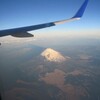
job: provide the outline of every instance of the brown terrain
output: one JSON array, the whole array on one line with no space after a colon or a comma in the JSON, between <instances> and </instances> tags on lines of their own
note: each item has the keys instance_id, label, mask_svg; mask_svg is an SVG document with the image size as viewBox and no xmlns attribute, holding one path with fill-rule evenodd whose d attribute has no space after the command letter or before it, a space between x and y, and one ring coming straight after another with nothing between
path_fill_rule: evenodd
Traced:
<instances>
[{"instance_id":1,"label":"brown terrain","mask_svg":"<svg viewBox=\"0 0 100 100\"><path fill-rule=\"evenodd\" d=\"M87 52L85 55L82 49L83 54L79 53L78 54L76 49L75 55L67 55L69 56L63 54L63 56L61 53L50 48L45 49L41 54L35 57L37 58L32 58L19 66L14 70L12 70L12 73L14 73L14 79L12 75L8 78L12 77L12 79L7 81L12 84L6 87L5 96L4 100L100 100L100 78L99 80L100 75L100 71L99 64L100 66L99 59L98 61L100 55L97 56L97 53L93 55L93 52L91 51L91 54ZM96 55L96 57L92 57ZM88 49L91 50L92 50L93 49Z\"/></svg>"}]
</instances>

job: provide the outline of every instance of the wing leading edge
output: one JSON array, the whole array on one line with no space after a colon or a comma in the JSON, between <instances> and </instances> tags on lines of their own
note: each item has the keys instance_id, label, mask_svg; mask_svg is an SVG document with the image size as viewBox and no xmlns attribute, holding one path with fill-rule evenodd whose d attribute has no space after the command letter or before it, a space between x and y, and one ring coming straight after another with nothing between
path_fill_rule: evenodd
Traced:
<instances>
[{"instance_id":1,"label":"wing leading edge","mask_svg":"<svg viewBox=\"0 0 100 100\"><path fill-rule=\"evenodd\" d=\"M58 21L46 23L42 24L29 26L17 28L2 30L0 30L0 37L4 36L11 35L15 37L22 37L20 38L25 37L31 37L35 36L27 32L30 31L40 29L53 26L60 24L61 24L73 21L78 20L81 18L85 10L89 0L85 0L81 7L80 8L77 12L72 18Z\"/></svg>"}]
</instances>

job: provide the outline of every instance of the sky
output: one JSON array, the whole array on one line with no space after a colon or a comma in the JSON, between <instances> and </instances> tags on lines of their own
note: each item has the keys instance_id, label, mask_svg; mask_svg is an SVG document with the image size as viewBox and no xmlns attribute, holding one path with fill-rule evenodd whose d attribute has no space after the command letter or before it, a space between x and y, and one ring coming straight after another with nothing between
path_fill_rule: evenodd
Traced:
<instances>
[{"instance_id":1,"label":"sky","mask_svg":"<svg viewBox=\"0 0 100 100\"><path fill-rule=\"evenodd\" d=\"M85 0L0 0L0 30L5 29L20 27L25 26L33 25L50 22L60 20L69 18L75 15L75 14L80 7L84 1ZM64 24L49 28L38 30L31 33L35 34L36 36L43 37L48 36L55 37L60 34L60 36L65 36L67 32L67 36L72 37L76 36L80 36L80 32L81 32L81 36L84 36L84 33L88 38L89 36L96 37L100 37L99 32L100 34L100 22L99 24L100 16L99 10L100 8L100 0L89 0L89 2L85 12L84 15L81 20L68 23ZM37 32L37 36L36 34Z\"/></svg>"}]
</instances>

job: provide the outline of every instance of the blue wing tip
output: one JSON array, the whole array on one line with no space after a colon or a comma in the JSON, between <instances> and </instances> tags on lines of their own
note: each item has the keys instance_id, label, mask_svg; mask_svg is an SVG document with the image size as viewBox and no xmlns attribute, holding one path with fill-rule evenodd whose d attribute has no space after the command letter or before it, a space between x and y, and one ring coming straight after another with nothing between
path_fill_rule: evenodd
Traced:
<instances>
[{"instance_id":1,"label":"blue wing tip","mask_svg":"<svg viewBox=\"0 0 100 100\"><path fill-rule=\"evenodd\" d=\"M87 6L89 0L85 0L81 7L80 8L77 12L72 18L81 18L82 17Z\"/></svg>"}]
</instances>

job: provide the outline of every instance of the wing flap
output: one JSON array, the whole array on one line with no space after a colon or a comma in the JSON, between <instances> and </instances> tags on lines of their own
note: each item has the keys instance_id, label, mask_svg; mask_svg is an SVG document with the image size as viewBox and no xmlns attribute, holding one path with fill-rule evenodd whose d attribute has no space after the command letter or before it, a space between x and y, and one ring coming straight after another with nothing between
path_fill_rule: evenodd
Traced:
<instances>
[{"instance_id":1,"label":"wing flap","mask_svg":"<svg viewBox=\"0 0 100 100\"><path fill-rule=\"evenodd\" d=\"M21 32L23 33L19 33L11 34L11 36L16 37L22 38L29 37L33 37L35 36L31 34L26 32Z\"/></svg>"}]
</instances>

